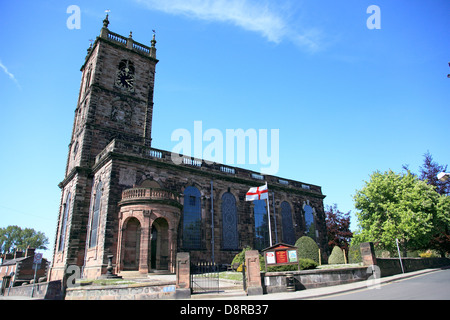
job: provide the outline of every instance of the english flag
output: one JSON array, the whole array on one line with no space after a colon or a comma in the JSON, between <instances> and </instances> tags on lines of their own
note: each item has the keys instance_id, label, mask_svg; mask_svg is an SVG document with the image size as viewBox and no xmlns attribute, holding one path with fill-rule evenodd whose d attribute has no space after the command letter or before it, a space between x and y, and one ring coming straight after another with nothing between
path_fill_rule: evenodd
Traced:
<instances>
[{"instance_id":1,"label":"english flag","mask_svg":"<svg viewBox=\"0 0 450 320\"><path fill-rule=\"evenodd\" d=\"M250 188L250 189L246 194L246 201L250 201L259 200L268 199L268 191L267 184L263 186Z\"/></svg>"}]
</instances>

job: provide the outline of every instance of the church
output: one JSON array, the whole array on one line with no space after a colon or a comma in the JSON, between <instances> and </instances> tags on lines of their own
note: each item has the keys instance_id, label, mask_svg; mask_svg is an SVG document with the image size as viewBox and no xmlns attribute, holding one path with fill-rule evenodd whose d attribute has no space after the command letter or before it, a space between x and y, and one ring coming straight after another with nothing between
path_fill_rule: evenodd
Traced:
<instances>
[{"instance_id":1,"label":"church","mask_svg":"<svg viewBox=\"0 0 450 320\"><path fill-rule=\"evenodd\" d=\"M81 69L82 75L64 178L59 184L61 195L53 257L49 280L63 279L67 267L74 265L80 268L82 277L93 279L104 275L111 255L115 273L133 269L144 274L161 270L174 273L177 252L190 252L191 261L230 264L234 256L247 246L260 250L270 246L270 242L292 244L303 235L312 236L324 253L327 245L327 236L322 192L320 186L274 176L183 155L182 163L173 163L170 152L152 147L152 124L155 71L157 63L155 34L149 46L136 42L131 35L125 37L108 30L109 22L107 14L99 35L89 48ZM266 184L269 191L269 219L265 200L245 201L246 194L250 188Z\"/></svg>"}]
</instances>

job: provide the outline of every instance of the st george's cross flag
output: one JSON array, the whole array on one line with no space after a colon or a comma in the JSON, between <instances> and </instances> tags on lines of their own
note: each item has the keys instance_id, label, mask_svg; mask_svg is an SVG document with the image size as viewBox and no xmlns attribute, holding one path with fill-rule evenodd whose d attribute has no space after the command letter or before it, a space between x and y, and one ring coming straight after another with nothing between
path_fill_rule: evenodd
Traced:
<instances>
[{"instance_id":1,"label":"st george's cross flag","mask_svg":"<svg viewBox=\"0 0 450 320\"><path fill-rule=\"evenodd\" d=\"M264 186L250 188L250 189L246 194L246 199L244 200L248 201L261 200L268 199L268 192L267 183L266 185L262 185Z\"/></svg>"}]
</instances>

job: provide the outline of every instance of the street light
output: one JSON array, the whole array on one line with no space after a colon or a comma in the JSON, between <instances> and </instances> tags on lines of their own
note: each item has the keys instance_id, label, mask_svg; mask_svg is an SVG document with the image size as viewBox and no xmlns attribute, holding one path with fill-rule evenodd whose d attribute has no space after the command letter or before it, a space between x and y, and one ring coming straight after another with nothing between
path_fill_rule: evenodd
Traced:
<instances>
[{"instance_id":1,"label":"street light","mask_svg":"<svg viewBox=\"0 0 450 320\"><path fill-rule=\"evenodd\" d=\"M442 172L440 172L437 177L438 177L439 180L443 182L447 181L450 177L450 173Z\"/></svg>"}]
</instances>

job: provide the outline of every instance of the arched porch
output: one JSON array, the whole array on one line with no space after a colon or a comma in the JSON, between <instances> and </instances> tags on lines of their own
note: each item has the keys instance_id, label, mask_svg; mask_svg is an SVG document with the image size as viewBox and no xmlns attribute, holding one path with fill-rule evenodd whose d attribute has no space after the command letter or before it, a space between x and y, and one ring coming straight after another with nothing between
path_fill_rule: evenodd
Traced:
<instances>
[{"instance_id":1,"label":"arched porch","mask_svg":"<svg viewBox=\"0 0 450 320\"><path fill-rule=\"evenodd\" d=\"M119 204L120 208L119 217L119 233L117 251L117 258L116 272L128 270L137 270L141 273L147 273L151 270L166 270L172 273L175 273L175 267L177 247L177 230L180 217L181 207L178 197L173 193L167 190L147 188L133 188L125 190L122 194L122 200ZM134 264L133 265L133 261L138 261Z\"/></svg>"}]
</instances>

